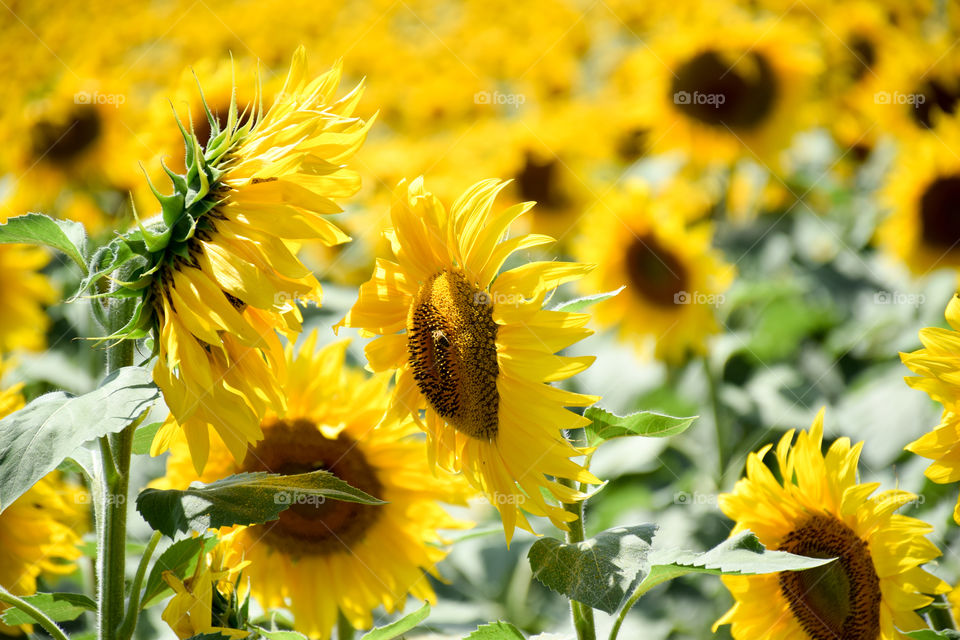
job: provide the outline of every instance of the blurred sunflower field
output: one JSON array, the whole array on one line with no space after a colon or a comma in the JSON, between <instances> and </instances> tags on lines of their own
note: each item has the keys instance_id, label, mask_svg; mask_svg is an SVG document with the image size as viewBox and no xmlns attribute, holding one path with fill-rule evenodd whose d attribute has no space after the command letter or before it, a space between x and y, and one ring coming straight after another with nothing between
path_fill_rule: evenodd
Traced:
<instances>
[{"instance_id":1,"label":"blurred sunflower field","mask_svg":"<svg viewBox=\"0 0 960 640\"><path fill-rule=\"evenodd\" d=\"M955 0L530 0L372 0L343 3L241 1L47 3L0 1L2 113L0 159L0 635L58 639L473 640L872 640L960 638L960 6Z\"/></svg>"}]
</instances>

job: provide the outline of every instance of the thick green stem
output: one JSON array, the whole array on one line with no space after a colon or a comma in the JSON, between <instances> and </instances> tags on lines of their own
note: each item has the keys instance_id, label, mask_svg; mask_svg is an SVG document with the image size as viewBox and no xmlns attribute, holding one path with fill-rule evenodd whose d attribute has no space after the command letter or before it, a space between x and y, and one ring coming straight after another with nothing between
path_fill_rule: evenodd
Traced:
<instances>
[{"instance_id":1,"label":"thick green stem","mask_svg":"<svg viewBox=\"0 0 960 640\"><path fill-rule=\"evenodd\" d=\"M341 611L338 611L337 630L337 640L353 640L356 631L352 624L347 619Z\"/></svg>"},{"instance_id":2,"label":"thick green stem","mask_svg":"<svg viewBox=\"0 0 960 640\"><path fill-rule=\"evenodd\" d=\"M717 441L717 454L718 470L717 474L718 482L722 482L726 467L727 458L726 451L730 438L726 423L722 419L717 381L709 361L709 355L702 358L704 373L706 378L709 398Z\"/></svg>"},{"instance_id":3,"label":"thick green stem","mask_svg":"<svg viewBox=\"0 0 960 640\"><path fill-rule=\"evenodd\" d=\"M64 632L56 623L40 610L34 607L24 600L14 595L0 585L0 602L10 605L26 613L36 620L51 636L57 640L68 640L68 636Z\"/></svg>"},{"instance_id":4,"label":"thick green stem","mask_svg":"<svg viewBox=\"0 0 960 640\"><path fill-rule=\"evenodd\" d=\"M141 590L146 571L154 551L162 536L159 531L155 531L151 537L143 553L131 588L130 597L125 617L116 637L120 640L129 640L134 633L139 615Z\"/></svg>"},{"instance_id":5,"label":"thick green stem","mask_svg":"<svg viewBox=\"0 0 960 640\"><path fill-rule=\"evenodd\" d=\"M927 614L933 629L938 631L945 630L956 630L956 624L952 615L950 605L945 596L942 594L935 596L934 602L927 608Z\"/></svg>"},{"instance_id":6,"label":"thick green stem","mask_svg":"<svg viewBox=\"0 0 960 640\"><path fill-rule=\"evenodd\" d=\"M630 597L622 608L611 629L608 640L617 640L620 629L628 613L632 607L647 590L642 591L638 589Z\"/></svg>"},{"instance_id":7,"label":"thick green stem","mask_svg":"<svg viewBox=\"0 0 960 640\"><path fill-rule=\"evenodd\" d=\"M100 439L102 471L98 489L102 518L97 524L98 591L97 636L100 640L113 640L124 620L127 504L130 462L136 421L132 421L121 433L106 436ZM107 350L107 374L133 364L133 341L121 340ZM133 300L113 299L107 311L109 323L108 332L112 333L122 328L130 314Z\"/></svg>"},{"instance_id":8,"label":"thick green stem","mask_svg":"<svg viewBox=\"0 0 960 640\"><path fill-rule=\"evenodd\" d=\"M596 635L593 609L587 605L571 599L570 602L573 624L576 631L578 640L596 640ZM566 541L571 544L583 542L586 538L584 519L584 501L578 501L572 504L564 504L564 509L578 517L575 521L568 523L569 529L566 533ZM558 481L567 486L576 487L574 482L560 477Z\"/></svg>"}]
</instances>

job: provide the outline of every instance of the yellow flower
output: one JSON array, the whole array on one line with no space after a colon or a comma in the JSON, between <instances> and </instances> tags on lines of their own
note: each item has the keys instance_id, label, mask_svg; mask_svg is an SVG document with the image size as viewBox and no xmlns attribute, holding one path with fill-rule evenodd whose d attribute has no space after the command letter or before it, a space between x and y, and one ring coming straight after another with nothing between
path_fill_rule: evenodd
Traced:
<instances>
[{"instance_id":1,"label":"yellow flower","mask_svg":"<svg viewBox=\"0 0 960 640\"><path fill-rule=\"evenodd\" d=\"M565 440L559 430L584 426L587 420L563 408L591 405L597 398L555 388L542 383L563 380L589 367L594 357L560 357L553 354L589 335L588 315L542 310L545 298L554 287L580 278L592 269L586 264L538 261L497 274L512 252L552 242L547 235L526 235L507 240L502 237L510 223L532 207L533 203L518 204L492 215L493 200L506 183L495 180L480 181L460 197L449 211L417 179L412 184L401 183L396 189L391 213L392 229L387 232L397 262L379 258L372 279L361 286L358 301L339 326L359 327L365 335L380 334L364 350L373 371L397 371L392 407L394 415L412 415L428 435L429 459L445 469L464 472L467 479L500 511L508 543L516 525L532 530L524 513L548 517L561 528L576 517L553 503L554 498L567 503L582 500L585 495L545 476L592 483L599 481L572 458L583 453ZM421 422L420 409L427 409Z\"/></svg>"},{"instance_id":2,"label":"yellow flower","mask_svg":"<svg viewBox=\"0 0 960 640\"><path fill-rule=\"evenodd\" d=\"M208 482L236 473L260 471L289 474L326 469L357 488L388 502L379 506L336 501L298 501L282 513L278 521L236 530L230 546L251 562L244 574L250 578L253 596L266 608L288 608L294 615L297 630L328 639L340 610L357 629L372 626L372 611L381 605L390 612L403 608L408 594L434 603L436 599L425 573L439 578L435 565L447 554L438 530L467 526L449 516L437 501L464 503L469 491L456 476L433 473L426 461L416 427L409 419L383 418L390 401L388 374L367 377L360 370L344 366L347 342L334 343L315 352L317 337L315 332L305 339L297 357L289 346L286 378L283 384L288 409L284 418L269 413L263 423L264 438L238 463L214 436L208 465L201 477L196 475L185 443L179 438L172 446L166 474L158 486L183 488L196 478Z\"/></svg>"},{"instance_id":3,"label":"yellow flower","mask_svg":"<svg viewBox=\"0 0 960 640\"><path fill-rule=\"evenodd\" d=\"M0 513L0 585L16 595L33 595L37 589L37 578L43 574L53 576L70 574L76 569L74 561L82 555L78 546L81 541L79 535L86 525L86 495L83 490L62 480L59 472L53 472L42 479ZM5 416L25 405L20 392L21 384L0 392L0 418ZM19 630L30 631L31 625L11 627L0 623L0 634L17 635ZM7 607L0 603L0 612Z\"/></svg>"},{"instance_id":4,"label":"yellow flower","mask_svg":"<svg viewBox=\"0 0 960 640\"><path fill-rule=\"evenodd\" d=\"M908 631L927 626L915 611L933 601L931 594L945 593L950 587L920 566L941 554L934 544L924 537L934 529L923 521L893 513L900 507L916 499L913 493L891 489L870 497L879 488L879 483L857 483L857 464L863 443L852 446L848 438L837 438L824 456L821 451L823 435L823 411L819 412L809 431L787 432L774 450L781 480L777 479L763 459L774 446L768 445L748 457L746 477L738 481L732 493L720 495L720 509L737 523L731 533L752 530L766 547L812 557L836 557L837 561L812 570L755 576L726 576L721 578L737 602L713 627L730 623L733 638L749 640L889 640L906 638L899 630Z\"/></svg>"},{"instance_id":5,"label":"yellow flower","mask_svg":"<svg viewBox=\"0 0 960 640\"><path fill-rule=\"evenodd\" d=\"M879 241L887 253L904 262L916 273L925 274L938 267L960 268L960 217L957 216L957 203L960 198L960 160L953 150L960 144L960 116L940 117L932 135L925 133L912 135L904 141L884 194L892 212L877 232Z\"/></svg>"},{"instance_id":6,"label":"yellow flower","mask_svg":"<svg viewBox=\"0 0 960 640\"><path fill-rule=\"evenodd\" d=\"M237 577L248 564L231 545L230 536L219 541L211 551L198 559L194 574L182 581L171 571L163 571L162 578L174 590L174 594L161 616L181 640L205 633L223 635L230 638L246 638L250 633L246 630L231 627L236 624L237 595L233 585Z\"/></svg>"},{"instance_id":7,"label":"yellow flower","mask_svg":"<svg viewBox=\"0 0 960 640\"><path fill-rule=\"evenodd\" d=\"M934 460L924 474L935 483L945 484L960 481L960 466L956 462L960 453L960 379L958 375L960 363L957 346L960 342L960 296L955 295L948 304L945 315L951 329L932 327L922 328L919 333L923 348L913 352L900 354L903 363L915 373L920 375L905 378L910 387L926 392L933 400L942 404L944 409L940 424L933 430L906 446L907 450L920 456ZM960 525L960 501L954 511L954 520Z\"/></svg>"},{"instance_id":8,"label":"yellow flower","mask_svg":"<svg viewBox=\"0 0 960 640\"><path fill-rule=\"evenodd\" d=\"M584 291L609 291L625 285L627 290L597 306L596 316L601 325L617 327L620 338L633 341L642 354L651 354L670 363L681 363L691 353L705 354L707 338L720 329L714 315L736 272L711 246L712 227L708 221L688 226L686 221L698 217L696 212L709 209L709 201L699 200L691 193L682 198L686 189L674 187L674 191L653 195L643 185L631 185L623 191L609 195L588 214L589 223L584 226L585 237L576 245L579 260L598 264L598 268L579 284Z\"/></svg>"},{"instance_id":9,"label":"yellow flower","mask_svg":"<svg viewBox=\"0 0 960 640\"><path fill-rule=\"evenodd\" d=\"M695 3L696 11L681 11L670 19L661 20L644 45L628 57L613 79L632 100L638 112L646 112L652 127L648 136L654 151L682 150L696 165L731 161L739 157L757 158L768 164L775 164L777 153L785 148L793 135L811 116L808 104L819 62L804 31L783 15L753 18L724 3Z\"/></svg>"},{"instance_id":10,"label":"yellow flower","mask_svg":"<svg viewBox=\"0 0 960 640\"><path fill-rule=\"evenodd\" d=\"M350 116L360 96L358 90L334 102L340 75L339 67L307 83L305 53L301 47L295 55L285 85L267 113L238 114L233 103L223 131L211 114L212 137L204 150L188 134L188 175L174 178L176 193L161 198L166 226L159 239L143 234L155 268L141 313L156 329L159 353L153 376L172 412L154 439L152 455L165 451L173 435L183 428L198 472L207 459L209 431L214 429L238 461L245 457L248 445L261 439L260 421L269 407L284 407L276 377L282 373L283 356L276 330L290 337L300 330L301 317L296 300L320 301L320 284L295 255L302 243L313 240L332 246L350 239L324 216L340 211L332 199L352 195L359 187L359 177L341 164L363 143L369 124Z\"/></svg>"},{"instance_id":11,"label":"yellow flower","mask_svg":"<svg viewBox=\"0 0 960 640\"><path fill-rule=\"evenodd\" d=\"M17 349L36 351L44 348L46 341L45 333L50 321L42 306L54 303L58 295L46 276L39 271L50 262L50 255L42 248L24 245L0 245L0 290L4 291L0 299L0 356Z\"/></svg>"}]
</instances>

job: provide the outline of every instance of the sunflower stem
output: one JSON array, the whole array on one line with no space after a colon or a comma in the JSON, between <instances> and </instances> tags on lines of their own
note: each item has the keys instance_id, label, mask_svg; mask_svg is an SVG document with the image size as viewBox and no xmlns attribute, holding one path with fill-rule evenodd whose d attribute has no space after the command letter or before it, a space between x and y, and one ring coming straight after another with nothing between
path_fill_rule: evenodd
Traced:
<instances>
[{"instance_id":1,"label":"sunflower stem","mask_svg":"<svg viewBox=\"0 0 960 640\"><path fill-rule=\"evenodd\" d=\"M125 617L118 633L119 640L129 640L134 633L139 615L141 590L146 571L155 549L163 535L158 531L154 531L140 560L136 575L131 586L130 597Z\"/></svg>"},{"instance_id":2,"label":"sunflower stem","mask_svg":"<svg viewBox=\"0 0 960 640\"><path fill-rule=\"evenodd\" d=\"M354 627L344 615L342 611L338 610L337 629L337 640L353 640L356 631Z\"/></svg>"},{"instance_id":3,"label":"sunflower stem","mask_svg":"<svg viewBox=\"0 0 960 640\"><path fill-rule=\"evenodd\" d=\"M726 466L726 447L731 435L727 431L726 424L721 418L721 411L717 380L708 356L704 356L702 360L704 372L706 378L709 398L717 441L716 445L718 469L718 482L722 482Z\"/></svg>"},{"instance_id":4,"label":"sunflower stem","mask_svg":"<svg viewBox=\"0 0 960 640\"><path fill-rule=\"evenodd\" d=\"M592 608L571 598L570 603L572 617L578 640L596 640L595 622ZM584 504L582 500L571 504L563 504L565 510L577 516L575 521L568 523L569 528L566 534L566 541L571 544L583 542L586 538L584 519ZM560 483L572 488L576 488L575 482L564 478L557 478Z\"/></svg>"},{"instance_id":5,"label":"sunflower stem","mask_svg":"<svg viewBox=\"0 0 960 640\"><path fill-rule=\"evenodd\" d=\"M98 485L101 521L97 523L97 566L98 580L97 637L101 640L114 639L124 621L127 506L126 502L129 483L129 474L133 437L138 420L131 420L130 424L119 433L101 437L100 442L102 472ZM115 298L110 300L107 312L108 332L112 334L123 327L133 310L134 299ZM121 368L133 364L133 343L129 340L122 340L107 350L106 366L108 374Z\"/></svg>"},{"instance_id":6,"label":"sunflower stem","mask_svg":"<svg viewBox=\"0 0 960 640\"><path fill-rule=\"evenodd\" d=\"M957 630L956 624L952 615L950 605L946 598L943 594L939 594L934 597L934 602L929 605L927 609L927 614L932 628L937 631L946 630Z\"/></svg>"},{"instance_id":7,"label":"sunflower stem","mask_svg":"<svg viewBox=\"0 0 960 640\"><path fill-rule=\"evenodd\" d=\"M0 584L0 602L7 604L20 610L34 618L50 635L57 640L68 640L68 637L62 629L50 618L44 613L21 598L11 593Z\"/></svg>"}]
</instances>

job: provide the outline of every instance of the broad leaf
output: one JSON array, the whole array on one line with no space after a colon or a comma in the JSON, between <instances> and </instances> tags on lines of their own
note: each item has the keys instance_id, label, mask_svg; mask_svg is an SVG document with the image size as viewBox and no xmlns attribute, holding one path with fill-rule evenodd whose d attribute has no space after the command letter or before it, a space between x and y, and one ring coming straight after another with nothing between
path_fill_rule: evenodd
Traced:
<instances>
[{"instance_id":1,"label":"broad leaf","mask_svg":"<svg viewBox=\"0 0 960 640\"><path fill-rule=\"evenodd\" d=\"M499 621L480 626L463 640L524 640L525 637L515 626L507 622Z\"/></svg>"},{"instance_id":2,"label":"broad leaf","mask_svg":"<svg viewBox=\"0 0 960 640\"><path fill-rule=\"evenodd\" d=\"M607 440L619 437L630 436L665 437L676 435L686 430L698 416L686 417L675 417L648 411L642 411L622 416L618 416L601 408L595 407L589 407L584 413L585 417L591 420L591 424L585 427L588 446L596 446Z\"/></svg>"},{"instance_id":3,"label":"broad leaf","mask_svg":"<svg viewBox=\"0 0 960 640\"><path fill-rule=\"evenodd\" d=\"M752 532L746 531L732 537L710 550L702 553L674 550L655 550L649 557L650 569L637 590L643 593L664 582L689 573L704 573L718 575L753 575L814 568L832 562L832 558L823 559L800 556L785 552L767 550Z\"/></svg>"},{"instance_id":4,"label":"broad leaf","mask_svg":"<svg viewBox=\"0 0 960 640\"><path fill-rule=\"evenodd\" d=\"M0 420L0 512L4 509L89 440L120 431L149 409L159 396L148 370L140 367L125 367L107 375L100 387L86 394L75 397L63 392L50 393L39 397L22 408Z\"/></svg>"},{"instance_id":5,"label":"broad leaf","mask_svg":"<svg viewBox=\"0 0 960 640\"><path fill-rule=\"evenodd\" d=\"M401 636L405 633L413 629L422 622L429 616L431 609L429 603L425 603L421 608L407 615L402 618L382 627L375 628L362 636L361 640L393 640Z\"/></svg>"},{"instance_id":6,"label":"broad leaf","mask_svg":"<svg viewBox=\"0 0 960 640\"><path fill-rule=\"evenodd\" d=\"M384 502L351 486L327 471L319 470L298 475L283 475L261 472L237 474L206 485L196 482L184 490L168 490L146 489L137 496L137 510L153 528L172 538L179 532L194 531L203 532L209 529L229 526L258 524L277 519L282 511L296 503L322 503L326 498L375 505Z\"/></svg>"},{"instance_id":7,"label":"broad leaf","mask_svg":"<svg viewBox=\"0 0 960 640\"><path fill-rule=\"evenodd\" d=\"M87 611L96 611L96 604L92 599L85 595L77 593L39 593L34 595L22 597L26 602L40 610L55 622L62 622L74 620ZM0 619L7 625L35 624L37 621L27 613L13 607L9 607L0 614Z\"/></svg>"},{"instance_id":8,"label":"broad leaf","mask_svg":"<svg viewBox=\"0 0 960 640\"><path fill-rule=\"evenodd\" d=\"M916 640L960 640L960 632L953 630L947 630L935 631L929 629L905 632L906 637Z\"/></svg>"},{"instance_id":9,"label":"broad leaf","mask_svg":"<svg viewBox=\"0 0 960 640\"><path fill-rule=\"evenodd\" d=\"M146 581L141 602L141 608L148 608L164 597L171 590L162 577L163 571L170 571L179 578L183 579L187 574L195 569L198 558L203 554L211 550L218 540L212 536L208 537L200 536L183 539L174 543L159 556L151 569Z\"/></svg>"},{"instance_id":10,"label":"broad leaf","mask_svg":"<svg viewBox=\"0 0 960 640\"><path fill-rule=\"evenodd\" d=\"M42 214L31 213L26 215L10 218L0 226L0 243L19 243L47 246L66 254L86 272L87 268L86 261L84 257L86 249L86 233L82 224L73 221L54 219Z\"/></svg>"},{"instance_id":11,"label":"broad leaf","mask_svg":"<svg viewBox=\"0 0 960 640\"><path fill-rule=\"evenodd\" d=\"M273 631L269 631L256 626L250 626L249 628L260 636L268 640L310 640L307 636L299 632L286 630Z\"/></svg>"},{"instance_id":12,"label":"broad leaf","mask_svg":"<svg viewBox=\"0 0 960 640\"><path fill-rule=\"evenodd\" d=\"M625 285L615 290L583 297L561 303L554 307L552 311L573 312L581 312L588 307L616 296L625 288Z\"/></svg>"},{"instance_id":13,"label":"broad leaf","mask_svg":"<svg viewBox=\"0 0 960 640\"><path fill-rule=\"evenodd\" d=\"M569 598L608 613L614 613L646 574L651 544L658 526L651 524L609 529L581 543L568 544L553 538L541 538L532 545L528 557L535 578L549 588Z\"/></svg>"}]
</instances>

